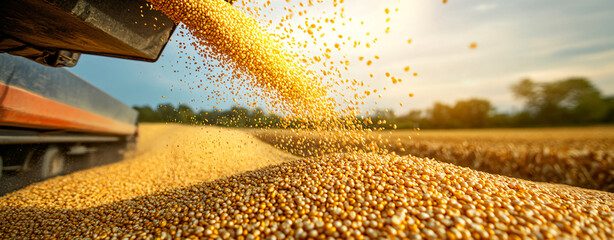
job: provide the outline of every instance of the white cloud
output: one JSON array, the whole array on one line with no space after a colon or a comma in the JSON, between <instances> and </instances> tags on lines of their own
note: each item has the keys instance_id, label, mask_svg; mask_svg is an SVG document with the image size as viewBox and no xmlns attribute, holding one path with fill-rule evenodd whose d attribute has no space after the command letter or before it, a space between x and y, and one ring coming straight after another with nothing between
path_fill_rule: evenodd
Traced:
<instances>
[{"instance_id":1,"label":"white cloud","mask_svg":"<svg viewBox=\"0 0 614 240\"><path fill-rule=\"evenodd\" d=\"M486 3L484 4L480 4L475 7L474 6L474 10L479 11L488 11L496 8L497 6L496 4L492 3Z\"/></svg>"}]
</instances>

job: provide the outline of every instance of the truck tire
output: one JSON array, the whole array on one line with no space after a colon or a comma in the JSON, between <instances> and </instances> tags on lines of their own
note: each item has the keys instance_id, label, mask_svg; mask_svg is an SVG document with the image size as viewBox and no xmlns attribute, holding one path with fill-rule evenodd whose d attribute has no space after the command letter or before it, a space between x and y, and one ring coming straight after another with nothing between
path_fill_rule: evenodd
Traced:
<instances>
[{"instance_id":1,"label":"truck tire","mask_svg":"<svg viewBox=\"0 0 614 240\"><path fill-rule=\"evenodd\" d=\"M65 152L59 147L55 145L49 145L44 152L41 157L40 162L40 168L38 169L40 176L40 180L45 179L60 175L64 172L65 168L66 156Z\"/></svg>"},{"instance_id":2,"label":"truck tire","mask_svg":"<svg viewBox=\"0 0 614 240\"><path fill-rule=\"evenodd\" d=\"M3 172L3 159L0 155L0 179L2 178Z\"/></svg>"}]
</instances>

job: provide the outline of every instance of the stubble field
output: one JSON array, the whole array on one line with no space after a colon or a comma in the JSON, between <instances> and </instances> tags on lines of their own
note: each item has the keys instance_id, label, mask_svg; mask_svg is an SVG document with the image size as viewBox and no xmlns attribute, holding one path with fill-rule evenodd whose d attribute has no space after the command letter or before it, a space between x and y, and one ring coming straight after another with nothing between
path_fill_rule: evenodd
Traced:
<instances>
[{"instance_id":1,"label":"stubble field","mask_svg":"<svg viewBox=\"0 0 614 240\"><path fill-rule=\"evenodd\" d=\"M428 158L491 173L535 181L558 183L612 192L614 191L614 127L607 126L597 127L506 129L448 130L405 130L385 131L373 134L369 141L373 141L390 152L400 155L412 155L418 157ZM300 132L297 133L289 130L251 130L254 134L270 144L293 151L297 154L310 156L312 152L316 152L320 142L326 133ZM303 142L310 147L297 149L292 142ZM355 145L354 149L364 150L367 144Z\"/></svg>"}]
</instances>

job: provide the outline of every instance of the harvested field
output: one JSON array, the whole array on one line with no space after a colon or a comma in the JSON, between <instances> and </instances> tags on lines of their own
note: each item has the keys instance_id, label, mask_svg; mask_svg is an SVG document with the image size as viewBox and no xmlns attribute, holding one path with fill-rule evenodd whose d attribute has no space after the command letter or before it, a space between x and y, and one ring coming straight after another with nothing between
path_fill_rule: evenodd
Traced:
<instances>
[{"instance_id":1,"label":"harvested field","mask_svg":"<svg viewBox=\"0 0 614 240\"><path fill-rule=\"evenodd\" d=\"M614 127L581 127L579 128L518 129L449 130L403 130L381 133L381 140L374 133L372 139L385 149L396 154L430 158L482 171L535 181L558 183L613 192L614 186ZM288 130L255 130L253 133L265 141L285 149L295 150L294 154L311 156L310 153L319 152L317 147L325 144L318 143L323 139L314 134L295 133ZM303 149L291 149L292 142L304 142L303 146L311 146ZM354 148L364 150L365 144Z\"/></svg>"},{"instance_id":2,"label":"harvested field","mask_svg":"<svg viewBox=\"0 0 614 240\"><path fill-rule=\"evenodd\" d=\"M129 160L47 180L0 198L0 237L5 238L73 238L77 237L130 239L213 238L257 239L352 238L488 238L511 239L528 237L539 238L614 238L614 194L559 185L537 183L490 174L429 159L391 154L361 153L341 153L309 158L294 157L256 139L246 132L221 128L168 125L144 125L137 151Z\"/></svg>"}]
</instances>

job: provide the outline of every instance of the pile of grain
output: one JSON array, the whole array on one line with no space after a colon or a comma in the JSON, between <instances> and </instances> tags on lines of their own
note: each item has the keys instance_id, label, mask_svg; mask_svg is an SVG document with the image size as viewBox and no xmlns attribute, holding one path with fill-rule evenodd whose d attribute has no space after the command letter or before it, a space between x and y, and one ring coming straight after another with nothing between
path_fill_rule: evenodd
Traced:
<instances>
[{"instance_id":1,"label":"pile of grain","mask_svg":"<svg viewBox=\"0 0 614 240\"><path fill-rule=\"evenodd\" d=\"M42 238L46 237L67 238L82 237L127 239L172 238L272 239L339 238L359 239L396 238L462 239L473 238L513 239L527 238L614 238L614 195L610 193L534 183L480 172L428 159L372 154L335 154L324 157L298 160L214 181L81 210L25 207L3 199L0 214L0 232L7 237ZM50 194L58 189L46 188ZM74 194L82 194L70 189Z\"/></svg>"},{"instance_id":2,"label":"pile of grain","mask_svg":"<svg viewBox=\"0 0 614 240\"><path fill-rule=\"evenodd\" d=\"M270 165L292 160L297 158L274 148L244 132L214 127L195 127L172 124L141 124L137 150L129 159L113 164L82 171L33 184L25 188L2 197L0 204L5 212L7 206L24 208L63 209L82 209L94 207L149 194L167 189L174 189L195 184Z\"/></svg>"}]
</instances>

